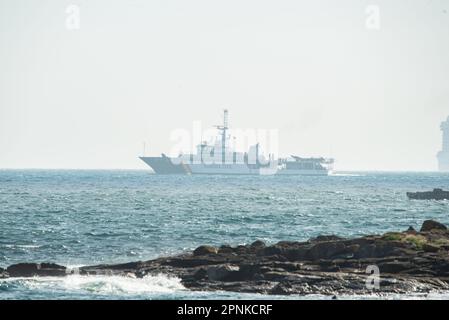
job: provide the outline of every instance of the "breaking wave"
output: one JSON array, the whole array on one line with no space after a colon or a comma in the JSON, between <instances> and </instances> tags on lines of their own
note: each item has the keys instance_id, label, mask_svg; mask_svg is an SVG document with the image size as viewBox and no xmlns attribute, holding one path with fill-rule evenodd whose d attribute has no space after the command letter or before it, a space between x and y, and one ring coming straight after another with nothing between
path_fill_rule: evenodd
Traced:
<instances>
[{"instance_id":1,"label":"breaking wave","mask_svg":"<svg viewBox=\"0 0 449 320\"><path fill-rule=\"evenodd\" d=\"M282 296L219 291L213 292L189 291L182 285L179 278L159 274L138 279L138 278L119 276L88 276L72 275L65 277L45 277L0 279L0 292L12 294L11 298L44 299L62 299L66 298L85 299L132 299L136 298L141 299L245 299L251 300L256 299L275 299L314 300L318 299L328 300L332 299L332 295L320 295L322 294ZM404 300L411 299L428 300L448 300L449 292L432 292L430 293L390 294L375 295L343 295L336 297L340 300L394 300L399 299Z\"/></svg>"},{"instance_id":2,"label":"breaking wave","mask_svg":"<svg viewBox=\"0 0 449 320\"><path fill-rule=\"evenodd\" d=\"M44 289L57 290L61 290L71 292L87 293L97 295L108 295L112 296L117 295L122 296L126 295L157 294L167 294L185 290L179 278L167 276L159 273L159 275L146 276L143 278L138 278L122 276L90 275L91 276L71 275L64 277L45 277L23 278L15 278L3 279L2 281L14 286L18 284L31 290L35 289L46 290Z\"/></svg>"},{"instance_id":3,"label":"breaking wave","mask_svg":"<svg viewBox=\"0 0 449 320\"><path fill-rule=\"evenodd\" d=\"M127 293L131 294L150 293L168 293L184 289L179 278L171 277L164 275L147 276L139 279L138 278L119 276L78 276L74 275L62 279L62 286L69 290L86 290L92 292L99 293L112 294L117 293L122 294Z\"/></svg>"}]
</instances>

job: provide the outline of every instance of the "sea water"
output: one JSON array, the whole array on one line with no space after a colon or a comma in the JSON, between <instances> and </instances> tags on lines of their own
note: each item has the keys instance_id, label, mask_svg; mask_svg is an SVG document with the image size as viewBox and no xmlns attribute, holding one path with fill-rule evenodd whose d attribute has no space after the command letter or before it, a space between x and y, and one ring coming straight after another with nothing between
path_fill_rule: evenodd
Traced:
<instances>
[{"instance_id":1,"label":"sea water","mask_svg":"<svg viewBox=\"0 0 449 320\"><path fill-rule=\"evenodd\" d=\"M349 237L403 230L411 226L418 229L424 220L433 219L449 225L449 201L408 201L405 192L449 187L449 175L437 173L345 173L325 177L311 176L165 176L153 175L146 171L42 170L0 170L0 268L19 262L53 262L69 266L76 266L144 260L185 252L203 244L217 245L226 244L234 245L247 244L259 239L271 244L281 240L306 240L315 236L332 234ZM82 276L0 279L0 299L192 299L273 298L268 296L227 292L191 292L183 287L179 279L160 273L140 279L112 276ZM428 295L388 296L388 298L448 298L445 292ZM295 299L327 299L326 295L288 297ZM377 296L347 296L342 298L374 298Z\"/></svg>"}]
</instances>

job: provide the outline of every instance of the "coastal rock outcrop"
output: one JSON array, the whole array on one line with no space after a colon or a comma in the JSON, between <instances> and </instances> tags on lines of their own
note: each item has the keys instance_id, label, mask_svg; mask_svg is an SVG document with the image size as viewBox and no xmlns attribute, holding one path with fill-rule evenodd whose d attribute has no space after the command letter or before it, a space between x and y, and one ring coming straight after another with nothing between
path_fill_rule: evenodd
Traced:
<instances>
[{"instance_id":1,"label":"coastal rock outcrop","mask_svg":"<svg viewBox=\"0 0 449 320\"><path fill-rule=\"evenodd\" d=\"M417 192L407 192L406 194L409 199L422 200L449 200L449 191L445 191L441 189L437 188L432 190L434 191Z\"/></svg>"},{"instance_id":2,"label":"coastal rock outcrop","mask_svg":"<svg viewBox=\"0 0 449 320\"><path fill-rule=\"evenodd\" d=\"M444 225L436 221L432 220L426 220L422 225L420 232L428 232L434 230L447 230L447 227Z\"/></svg>"},{"instance_id":3,"label":"coastal rock outcrop","mask_svg":"<svg viewBox=\"0 0 449 320\"><path fill-rule=\"evenodd\" d=\"M208 267L206 271L207 279L211 281L232 281L233 277L235 280L235 276L239 274L239 271L240 267L235 265L225 264L226 265L221 265Z\"/></svg>"},{"instance_id":4,"label":"coastal rock outcrop","mask_svg":"<svg viewBox=\"0 0 449 320\"><path fill-rule=\"evenodd\" d=\"M44 276L61 276L66 275L66 267L59 265L51 263L21 263L9 266L6 270L7 274L11 277L23 277Z\"/></svg>"},{"instance_id":5,"label":"coastal rock outcrop","mask_svg":"<svg viewBox=\"0 0 449 320\"><path fill-rule=\"evenodd\" d=\"M336 236L321 236L305 241L283 241L270 245L258 240L248 245L240 245L235 247L224 245L218 248L210 246L200 246L192 252L169 257L163 257L153 260L111 265L85 266L76 270L82 275L102 274L141 277L162 273L179 277L186 288L204 291L218 290L272 294L324 294L329 295L352 294L429 292L433 290L449 290L449 231L443 224L429 220L424 222L419 232L412 228L402 232L388 232L382 235L372 235L351 239L347 239ZM63 266L46 263L23 263L10 266L6 270L0 269L0 277L62 276L73 273ZM373 289L367 285L368 277L372 276L371 270L377 269L380 273L379 287Z\"/></svg>"},{"instance_id":6,"label":"coastal rock outcrop","mask_svg":"<svg viewBox=\"0 0 449 320\"><path fill-rule=\"evenodd\" d=\"M218 252L217 248L216 248L212 246L204 245L197 248L193 251L193 255L198 256L200 256L210 254L215 254Z\"/></svg>"}]
</instances>

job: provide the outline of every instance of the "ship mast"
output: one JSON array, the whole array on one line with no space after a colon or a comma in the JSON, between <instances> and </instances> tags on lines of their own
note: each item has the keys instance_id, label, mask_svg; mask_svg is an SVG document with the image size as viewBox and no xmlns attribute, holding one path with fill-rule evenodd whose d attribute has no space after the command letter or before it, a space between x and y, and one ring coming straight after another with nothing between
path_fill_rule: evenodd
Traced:
<instances>
[{"instance_id":1,"label":"ship mast","mask_svg":"<svg viewBox=\"0 0 449 320\"><path fill-rule=\"evenodd\" d=\"M222 149L222 161L223 165L225 163L226 143L226 133L229 127L228 126L228 110L224 108L224 112L223 125L219 125L215 126L217 129L221 131L222 139L221 137Z\"/></svg>"}]
</instances>

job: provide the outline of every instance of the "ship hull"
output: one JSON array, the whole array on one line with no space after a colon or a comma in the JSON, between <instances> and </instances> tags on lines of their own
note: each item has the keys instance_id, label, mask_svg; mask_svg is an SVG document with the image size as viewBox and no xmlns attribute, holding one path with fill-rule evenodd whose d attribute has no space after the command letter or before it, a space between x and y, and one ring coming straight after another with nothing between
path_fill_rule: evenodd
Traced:
<instances>
[{"instance_id":1,"label":"ship hull","mask_svg":"<svg viewBox=\"0 0 449 320\"><path fill-rule=\"evenodd\" d=\"M189 171L184 164L174 164L169 157L140 157L140 159L146 163L156 174L164 174L166 175L171 174L184 175L189 174Z\"/></svg>"},{"instance_id":2,"label":"ship hull","mask_svg":"<svg viewBox=\"0 0 449 320\"><path fill-rule=\"evenodd\" d=\"M168 175L172 174L183 175L285 175L308 176L328 176L328 170L304 170L292 169L279 169L267 167L259 167L255 165L239 164L206 164L202 163L184 164L185 163L177 164L168 157L139 157L157 174Z\"/></svg>"},{"instance_id":3,"label":"ship hull","mask_svg":"<svg viewBox=\"0 0 449 320\"><path fill-rule=\"evenodd\" d=\"M216 175L259 175L260 173L259 168L252 168L245 164L189 164L188 167L190 168L191 174Z\"/></svg>"},{"instance_id":4,"label":"ship hull","mask_svg":"<svg viewBox=\"0 0 449 320\"><path fill-rule=\"evenodd\" d=\"M293 169L281 169L276 172L276 175L291 175L310 176L325 176L329 175L329 171L327 170L319 170Z\"/></svg>"}]
</instances>

